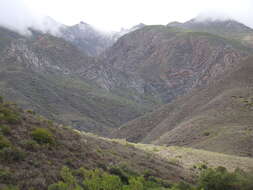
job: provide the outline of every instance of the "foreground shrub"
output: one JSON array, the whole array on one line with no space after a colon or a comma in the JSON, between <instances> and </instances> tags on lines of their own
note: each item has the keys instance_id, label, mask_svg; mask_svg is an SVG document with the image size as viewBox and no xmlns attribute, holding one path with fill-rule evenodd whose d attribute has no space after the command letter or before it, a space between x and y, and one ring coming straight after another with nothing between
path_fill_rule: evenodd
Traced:
<instances>
[{"instance_id":1,"label":"foreground shrub","mask_svg":"<svg viewBox=\"0 0 253 190\"><path fill-rule=\"evenodd\" d=\"M223 167L219 167L215 169L208 169L202 172L200 177L199 180L198 185L199 189L212 190L247 190L252 189L253 185L253 177L249 174L242 172L234 171L236 172L229 172Z\"/></svg>"},{"instance_id":2,"label":"foreground shrub","mask_svg":"<svg viewBox=\"0 0 253 190\"><path fill-rule=\"evenodd\" d=\"M11 146L11 142L5 137L1 135L0 136L0 150L4 148L9 147Z\"/></svg>"},{"instance_id":3,"label":"foreground shrub","mask_svg":"<svg viewBox=\"0 0 253 190\"><path fill-rule=\"evenodd\" d=\"M84 189L80 187L82 186L79 186L76 179L73 175L69 168L67 167L63 167L60 173L61 175L62 181L59 182L51 185L48 188L48 190L82 190Z\"/></svg>"},{"instance_id":4,"label":"foreground shrub","mask_svg":"<svg viewBox=\"0 0 253 190\"><path fill-rule=\"evenodd\" d=\"M4 188L0 190L19 190L19 188L15 186L11 185L7 185L9 186L2 187Z\"/></svg>"},{"instance_id":5,"label":"foreground shrub","mask_svg":"<svg viewBox=\"0 0 253 190\"><path fill-rule=\"evenodd\" d=\"M10 128L9 127L4 125L0 125L0 134L7 135L11 134L10 133Z\"/></svg>"},{"instance_id":6,"label":"foreground shrub","mask_svg":"<svg viewBox=\"0 0 253 190\"><path fill-rule=\"evenodd\" d=\"M107 190L121 190L122 188L122 183L119 177L114 175L111 175L107 173L97 169L95 170L87 170L84 174L85 179L84 179L83 183L87 190L98 190L102 189Z\"/></svg>"},{"instance_id":7,"label":"foreground shrub","mask_svg":"<svg viewBox=\"0 0 253 190\"><path fill-rule=\"evenodd\" d=\"M34 141L35 140L37 143L42 144L54 144L55 140L53 135L49 130L42 128L37 128L33 131L32 131L31 135Z\"/></svg>"},{"instance_id":8,"label":"foreground shrub","mask_svg":"<svg viewBox=\"0 0 253 190\"><path fill-rule=\"evenodd\" d=\"M0 183L7 183L11 182L12 178L12 176L10 172L6 170L2 169L0 169Z\"/></svg>"},{"instance_id":9,"label":"foreground shrub","mask_svg":"<svg viewBox=\"0 0 253 190\"><path fill-rule=\"evenodd\" d=\"M20 161L24 160L26 155L25 152L18 148L12 147L7 147L3 149L0 152L0 160L8 162L19 161Z\"/></svg>"},{"instance_id":10,"label":"foreground shrub","mask_svg":"<svg viewBox=\"0 0 253 190\"><path fill-rule=\"evenodd\" d=\"M39 149L40 147L40 146L36 141L32 140L25 140L23 141L22 142L22 146L27 150L31 151L35 151Z\"/></svg>"},{"instance_id":11,"label":"foreground shrub","mask_svg":"<svg viewBox=\"0 0 253 190\"><path fill-rule=\"evenodd\" d=\"M11 124L16 124L20 123L21 117L20 119L20 115L14 111L12 109L2 105L0 105L0 121L4 121L7 122Z\"/></svg>"}]
</instances>

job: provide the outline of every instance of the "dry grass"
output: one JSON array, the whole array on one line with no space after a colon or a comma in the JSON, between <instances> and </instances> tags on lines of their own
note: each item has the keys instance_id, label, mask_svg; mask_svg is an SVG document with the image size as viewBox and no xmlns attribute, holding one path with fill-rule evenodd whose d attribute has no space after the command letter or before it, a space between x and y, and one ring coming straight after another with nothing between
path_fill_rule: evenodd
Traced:
<instances>
[{"instance_id":1,"label":"dry grass","mask_svg":"<svg viewBox=\"0 0 253 190\"><path fill-rule=\"evenodd\" d=\"M233 171L234 169L238 168L242 169L246 171L250 171L253 170L253 159L248 157L242 157L230 155L219 153L203 150L183 147L173 146L165 147L167 146L159 146L147 144L134 144L132 143L134 146L143 150L151 152L160 156L160 157L168 159L170 161L175 162L175 161L185 168L190 169L197 168L202 164L215 168L215 167L222 166L226 167L229 171Z\"/></svg>"}]
</instances>

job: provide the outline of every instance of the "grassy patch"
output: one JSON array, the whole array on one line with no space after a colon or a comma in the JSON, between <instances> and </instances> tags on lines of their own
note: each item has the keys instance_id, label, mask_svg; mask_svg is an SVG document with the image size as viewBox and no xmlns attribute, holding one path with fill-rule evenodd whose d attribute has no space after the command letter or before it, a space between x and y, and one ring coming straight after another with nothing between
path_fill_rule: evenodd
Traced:
<instances>
[{"instance_id":1,"label":"grassy patch","mask_svg":"<svg viewBox=\"0 0 253 190\"><path fill-rule=\"evenodd\" d=\"M0 135L0 150L2 150L3 149L11 146L11 142L5 137Z\"/></svg>"},{"instance_id":2,"label":"grassy patch","mask_svg":"<svg viewBox=\"0 0 253 190\"><path fill-rule=\"evenodd\" d=\"M53 144L55 143L55 139L52 133L48 130L44 128L37 128L31 132L31 135L34 141L35 140L37 143L42 144Z\"/></svg>"}]
</instances>

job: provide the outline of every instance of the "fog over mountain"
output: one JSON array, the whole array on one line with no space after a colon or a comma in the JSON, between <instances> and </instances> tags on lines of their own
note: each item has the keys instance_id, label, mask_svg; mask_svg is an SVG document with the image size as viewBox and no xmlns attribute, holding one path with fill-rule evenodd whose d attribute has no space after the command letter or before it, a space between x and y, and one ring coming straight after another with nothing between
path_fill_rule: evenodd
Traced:
<instances>
[{"instance_id":1,"label":"fog over mountain","mask_svg":"<svg viewBox=\"0 0 253 190\"><path fill-rule=\"evenodd\" d=\"M51 19L42 14L41 14L30 9L28 7L22 0L14 0L10 1L4 0L0 2L0 25L16 31L22 34L29 35L30 33L28 29L29 28L31 27L39 30L45 32L49 32L53 34L57 34L59 25Z\"/></svg>"},{"instance_id":2,"label":"fog over mountain","mask_svg":"<svg viewBox=\"0 0 253 190\"><path fill-rule=\"evenodd\" d=\"M20 0L1 0L0 5L0 25L6 27L24 34L29 34L28 28L31 27L38 29L42 31L57 34L59 25L55 22L47 17L48 16L66 25L73 25L80 22L81 20L102 29L111 30L120 30L121 27L128 28L142 22L149 25L156 24L166 24L173 21L178 21L183 22L197 16L201 20L213 18L214 19L234 19L247 25L252 27L253 23L252 19L253 13L253 3L251 0L233 1L226 0L222 1L215 0L213 1L202 1L198 0L188 1L183 0L166 2L161 0L153 2L151 1L147 2L141 1L137 3L133 1L129 1L122 6L122 3L111 0L105 2L81 1L78 0L74 2L66 1L60 1L56 0L52 2L48 0L42 1Z\"/></svg>"}]
</instances>

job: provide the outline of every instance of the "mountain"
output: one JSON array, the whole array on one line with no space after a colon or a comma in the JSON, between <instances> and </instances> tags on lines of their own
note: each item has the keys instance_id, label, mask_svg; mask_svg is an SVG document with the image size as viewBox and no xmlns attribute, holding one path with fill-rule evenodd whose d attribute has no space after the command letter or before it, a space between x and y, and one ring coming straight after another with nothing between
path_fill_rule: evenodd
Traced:
<instances>
[{"instance_id":1,"label":"mountain","mask_svg":"<svg viewBox=\"0 0 253 190\"><path fill-rule=\"evenodd\" d=\"M108 133L111 129L139 116L144 112L150 109L154 105L151 100L143 104L124 96L113 94L93 81L93 80L104 81L102 64L95 58L90 57L86 55L73 45L62 39L48 34L44 34L34 31L32 37L25 37L9 31L5 29L1 29L2 36L0 43L2 48L0 62L0 77L1 81L0 86L0 93L12 101L16 102L25 109L32 109L49 118L64 124L70 125L83 130L95 132L104 135Z\"/></svg>"},{"instance_id":2,"label":"mountain","mask_svg":"<svg viewBox=\"0 0 253 190\"><path fill-rule=\"evenodd\" d=\"M146 25L142 23L138 23L140 24L134 26L129 29L123 28L118 32L114 32L116 33L114 35L116 39L120 38L121 37L126 34L127 34L136 30L138 30L146 26Z\"/></svg>"},{"instance_id":3,"label":"mountain","mask_svg":"<svg viewBox=\"0 0 253 190\"><path fill-rule=\"evenodd\" d=\"M86 53L91 56L96 56L103 52L106 49L112 45L115 41L111 35L100 31L96 29L90 25L84 22L80 22L79 24L73 26L67 27L63 27L61 30L61 37L70 42Z\"/></svg>"},{"instance_id":4,"label":"mountain","mask_svg":"<svg viewBox=\"0 0 253 190\"><path fill-rule=\"evenodd\" d=\"M25 109L32 109L49 118L58 122L73 126L78 129L94 132L101 135L107 135L115 128L137 117L161 104L172 101L178 96L186 93L196 87L208 84L214 78L228 71L252 51L241 44L215 35L191 32L163 26L142 26L141 28L125 35L98 57L91 57L77 46L59 37L34 31L32 37L24 37L4 29L0 30L5 37L0 40L3 48L1 52L1 77L0 92L10 100L15 101Z\"/></svg>"},{"instance_id":5,"label":"mountain","mask_svg":"<svg viewBox=\"0 0 253 190\"><path fill-rule=\"evenodd\" d=\"M130 33L122 37L110 48L105 51L100 57L106 68L107 76L110 76L111 83L107 85L109 89L123 89L127 88L150 97L153 97L161 102L170 102L179 95L186 93L193 88L206 84L218 75L221 75L234 66L240 63L240 60L250 54L251 50L239 42L231 40L215 35L207 33L191 32L185 30L172 27L160 26L147 26ZM120 71L125 78L119 78ZM112 68L118 72L110 71Z\"/></svg>"},{"instance_id":6,"label":"mountain","mask_svg":"<svg viewBox=\"0 0 253 190\"><path fill-rule=\"evenodd\" d=\"M169 146L173 145L203 149L215 152L220 152L235 155L253 157L252 124L252 85L253 79L252 75L253 69L253 59L252 57L235 66L231 71L225 73L215 79L205 87L195 89L190 93L177 99L171 103L166 105L155 111L128 123L115 131L114 135L135 142L152 143Z\"/></svg>"},{"instance_id":7,"label":"mountain","mask_svg":"<svg viewBox=\"0 0 253 190\"><path fill-rule=\"evenodd\" d=\"M73 189L77 190L90 189L122 189L126 190L139 189L198 190L218 188L240 190L252 189L252 175L247 173L252 170L253 147L252 108L253 104L252 89L253 58L249 57L253 51L248 42L244 41L245 36L238 38L232 34L247 29L242 25L231 20L232 24L220 24L217 28L230 33L228 35L174 26L138 26L132 31L119 38L111 35L110 39L117 40L113 45L105 46L105 39L89 25L84 23L71 27L63 27L66 36L52 35L52 31L44 31L29 29L32 36L23 36L4 28L0 28L0 94L6 97L6 103L0 95L0 190L25 190L30 189L52 190ZM95 133L99 135L125 139L110 139L82 131ZM22 109L10 101L15 101ZM48 24L53 23L49 18Z\"/></svg>"},{"instance_id":8,"label":"mountain","mask_svg":"<svg viewBox=\"0 0 253 190\"><path fill-rule=\"evenodd\" d=\"M97 56L102 53L108 48L112 46L119 38L126 34L134 31L140 29L145 26L143 23L141 23L129 29L121 29L121 31L117 32L105 32L101 31L90 25L82 21L80 23L73 26L67 27L68 26L61 27L60 32L61 37L70 42L81 50L86 53L90 56Z\"/></svg>"},{"instance_id":9,"label":"mountain","mask_svg":"<svg viewBox=\"0 0 253 190\"><path fill-rule=\"evenodd\" d=\"M200 32L205 32L217 35L219 35L223 37L230 38L242 41L244 44L252 48L253 40L252 41L253 35L253 29L241 23L231 19L224 20L206 19L195 18L188 21L184 23L174 22L168 24L167 26L170 27L174 27L186 29L191 31Z\"/></svg>"}]
</instances>

